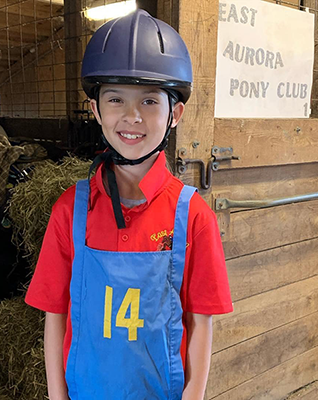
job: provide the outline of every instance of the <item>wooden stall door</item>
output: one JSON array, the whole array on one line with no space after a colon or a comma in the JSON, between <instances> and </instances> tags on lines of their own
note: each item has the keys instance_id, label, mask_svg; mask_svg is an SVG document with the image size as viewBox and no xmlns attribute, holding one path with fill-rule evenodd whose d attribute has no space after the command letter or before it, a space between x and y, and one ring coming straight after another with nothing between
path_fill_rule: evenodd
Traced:
<instances>
[{"instance_id":1,"label":"wooden stall door","mask_svg":"<svg viewBox=\"0 0 318 400\"><path fill-rule=\"evenodd\" d=\"M218 1L212 0L158 0L158 17L164 19L178 30L186 42L192 56L194 77L194 92L186 107L186 113L176 132L175 158L200 159L207 165L210 160L213 147L232 148L234 156L239 156L240 160L222 161L212 175L212 188L199 191L217 214L223 242L234 305L234 313L214 318L214 338L211 368L205 396L205 400L281 400L294 397L301 390L298 398L317 399L318 361L318 200L293 203L267 208L254 209L250 207L215 210L216 199L223 198L242 201L284 198L318 192L318 119L265 120L261 119L214 119L214 95L218 14ZM200 187L200 169L198 164L191 164L178 176L186 183Z\"/></svg>"}]
</instances>

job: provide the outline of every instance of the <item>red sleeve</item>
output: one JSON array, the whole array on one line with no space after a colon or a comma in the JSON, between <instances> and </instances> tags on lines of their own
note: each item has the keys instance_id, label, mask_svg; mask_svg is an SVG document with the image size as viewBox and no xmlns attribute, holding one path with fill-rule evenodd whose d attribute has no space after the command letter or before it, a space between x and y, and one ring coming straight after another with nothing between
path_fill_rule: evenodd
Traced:
<instances>
[{"instance_id":1,"label":"red sleeve","mask_svg":"<svg viewBox=\"0 0 318 400\"><path fill-rule=\"evenodd\" d=\"M193 224L193 233L192 244L190 250L188 266L186 311L201 314L220 314L232 312L233 308L230 292L223 249L215 213L207 205L201 197L198 203L200 211L197 215Z\"/></svg>"},{"instance_id":2,"label":"red sleeve","mask_svg":"<svg viewBox=\"0 0 318 400\"><path fill-rule=\"evenodd\" d=\"M43 241L41 250L35 271L26 295L25 302L29 305L47 312L58 313L68 313L69 289L71 274L72 260L74 255L72 236L72 219L74 203L75 185L63 193L53 207L51 215Z\"/></svg>"}]
</instances>

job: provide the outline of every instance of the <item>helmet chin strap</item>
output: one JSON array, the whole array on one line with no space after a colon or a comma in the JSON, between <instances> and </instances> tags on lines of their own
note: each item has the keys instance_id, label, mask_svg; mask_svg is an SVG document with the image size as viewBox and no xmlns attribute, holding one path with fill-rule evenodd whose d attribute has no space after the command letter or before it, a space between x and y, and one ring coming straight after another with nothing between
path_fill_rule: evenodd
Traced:
<instances>
[{"instance_id":1,"label":"helmet chin strap","mask_svg":"<svg viewBox=\"0 0 318 400\"><path fill-rule=\"evenodd\" d=\"M117 165L136 165L141 163L157 152L166 149L168 142L168 137L170 133L173 119L172 102L172 96L168 91L169 111L169 119L164 137L161 143L156 148L146 155L135 160L131 160L124 157L112 147L103 134L102 135L103 140L109 150L97 156L94 160L89 170L88 179L89 181L91 173L96 166L102 162L104 162L107 176L113 209L118 229L122 229L126 227L120 202L120 198L115 173L110 167L112 162ZM98 113L101 119L101 115L99 105L99 88L96 96L97 108ZM89 192L89 210L91 210L91 198Z\"/></svg>"}]
</instances>

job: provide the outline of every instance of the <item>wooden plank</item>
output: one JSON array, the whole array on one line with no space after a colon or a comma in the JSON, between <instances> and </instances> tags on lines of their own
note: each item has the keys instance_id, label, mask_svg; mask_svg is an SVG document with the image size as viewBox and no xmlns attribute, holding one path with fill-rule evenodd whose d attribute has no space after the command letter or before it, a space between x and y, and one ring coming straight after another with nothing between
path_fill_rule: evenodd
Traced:
<instances>
[{"instance_id":1,"label":"wooden plank","mask_svg":"<svg viewBox=\"0 0 318 400\"><path fill-rule=\"evenodd\" d=\"M285 399L286 400L317 400L318 398L318 383L317 381L308 385L292 394Z\"/></svg>"},{"instance_id":2,"label":"wooden plank","mask_svg":"<svg viewBox=\"0 0 318 400\"><path fill-rule=\"evenodd\" d=\"M302 280L306 279L318 274L318 239L314 239L305 241L254 254L232 259L227 261L227 268L231 290L232 300L236 301L265 292Z\"/></svg>"},{"instance_id":3,"label":"wooden plank","mask_svg":"<svg viewBox=\"0 0 318 400\"><path fill-rule=\"evenodd\" d=\"M213 177L213 194L219 197L225 197L230 196L231 199L240 200L258 200L274 198L280 198L292 196L301 195L308 193L318 192L318 163L310 163L308 164L297 164L283 165L272 167L224 170L214 172Z\"/></svg>"},{"instance_id":4,"label":"wooden plank","mask_svg":"<svg viewBox=\"0 0 318 400\"><path fill-rule=\"evenodd\" d=\"M318 192L318 163L309 163L307 164L294 164L253 168L231 169L221 169L212 173L213 196L212 203L210 196L206 199L213 209L215 209L215 198L229 198L237 200L257 200L275 198L281 198L291 196L302 195L307 193ZM199 165L193 166L190 165L188 173L181 175L183 181L188 184L200 187L201 177ZM191 158L196 158L194 149ZM204 196L206 191L203 190L199 193Z\"/></svg>"},{"instance_id":5,"label":"wooden plank","mask_svg":"<svg viewBox=\"0 0 318 400\"><path fill-rule=\"evenodd\" d=\"M22 29L22 35L27 39L35 38L35 33L37 33L38 41L42 37L46 37L51 36L52 31L51 27L51 23L50 19L39 21L35 23L33 22L25 23L21 22L19 16L13 14L14 18L9 19L9 29L10 33L15 32L19 34ZM0 33L3 34L7 28L7 24L4 20L4 16L3 13L0 13ZM62 27L64 21L59 17L55 19L54 28L58 29Z\"/></svg>"},{"instance_id":6,"label":"wooden plank","mask_svg":"<svg viewBox=\"0 0 318 400\"><path fill-rule=\"evenodd\" d=\"M295 9L299 9L299 6L300 0L285 0L287 4L284 4L284 2L280 3L282 4L277 3L277 0L263 0L265 1L276 4L276 5L283 6Z\"/></svg>"},{"instance_id":7,"label":"wooden plank","mask_svg":"<svg viewBox=\"0 0 318 400\"><path fill-rule=\"evenodd\" d=\"M251 339L212 355L212 367L210 371L207 387L207 394L209 398L213 398L281 364L314 348L318 345L318 312L315 313Z\"/></svg>"},{"instance_id":8,"label":"wooden plank","mask_svg":"<svg viewBox=\"0 0 318 400\"><path fill-rule=\"evenodd\" d=\"M223 243L226 258L231 258L275 248L289 244L298 242L318 237L318 201L309 201L276 207L231 213L231 217L230 222L231 228L228 235L228 240Z\"/></svg>"},{"instance_id":9,"label":"wooden plank","mask_svg":"<svg viewBox=\"0 0 318 400\"><path fill-rule=\"evenodd\" d=\"M214 145L221 147L233 147L235 155L240 156L240 160L236 160L222 163L219 168L240 168L261 166L306 163L318 161L318 120L312 119L283 119L279 120L273 119L215 119Z\"/></svg>"},{"instance_id":10,"label":"wooden plank","mask_svg":"<svg viewBox=\"0 0 318 400\"><path fill-rule=\"evenodd\" d=\"M8 12L4 9L0 9L0 28L12 25L17 25L21 23L29 23L34 21L34 17L29 16L21 15L21 20L19 14L12 14Z\"/></svg>"},{"instance_id":11,"label":"wooden plank","mask_svg":"<svg viewBox=\"0 0 318 400\"><path fill-rule=\"evenodd\" d=\"M196 1L184 0L180 0L179 19L179 32L187 45L192 59L194 85L194 91L187 104L187 110L177 128L177 148L185 146L188 150L192 149L188 146L190 136L188 132L196 132L197 139L201 142L200 147L204 148L212 143L213 131L211 128L211 122L214 112L215 92L214 94L216 62L217 31L218 19L218 1L214 0Z\"/></svg>"},{"instance_id":12,"label":"wooden plank","mask_svg":"<svg viewBox=\"0 0 318 400\"><path fill-rule=\"evenodd\" d=\"M0 60L5 61L6 61L6 67L8 67L8 60L10 55L10 61L12 62L18 61L21 57L21 49L16 48L10 49L10 52L8 52L8 50L7 46L0 46Z\"/></svg>"},{"instance_id":13,"label":"wooden plank","mask_svg":"<svg viewBox=\"0 0 318 400\"><path fill-rule=\"evenodd\" d=\"M162 20L169 24L171 26L176 30L179 31L179 0L157 0L157 17Z\"/></svg>"},{"instance_id":14,"label":"wooden plank","mask_svg":"<svg viewBox=\"0 0 318 400\"><path fill-rule=\"evenodd\" d=\"M19 2L15 1L13 5L8 5L8 7L3 8L2 11L7 12L11 14L16 14L25 16L30 17L35 17L36 20L43 19L59 15L63 15L63 8L60 4L56 4L52 2L52 9L50 3L42 3L37 1L29 0Z\"/></svg>"},{"instance_id":15,"label":"wooden plank","mask_svg":"<svg viewBox=\"0 0 318 400\"><path fill-rule=\"evenodd\" d=\"M314 277L279 288L270 292L263 293L234 303L234 313L214 316L214 326L213 353L218 352L228 347L232 346L276 328L289 323L313 313L318 312L318 274ZM257 285L256 279L252 284Z\"/></svg>"},{"instance_id":16,"label":"wooden plank","mask_svg":"<svg viewBox=\"0 0 318 400\"><path fill-rule=\"evenodd\" d=\"M279 365L229 390L222 394L216 396L210 395L211 391L211 387L206 391L205 400L235 400L282 400L286 395L299 388L317 379L318 377L318 347L314 348ZM233 371L223 371L224 375L220 377L221 380L226 379L228 375ZM210 386L218 383L213 381ZM214 368L212 364L212 369Z\"/></svg>"},{"instance_id":17,"label":"wooden plank","mask_svg":"<svg viewBox=\"0 0 318 400\"><path fill-rule=\"evenodd\" d=\"M25 45L26 46L30 44L25 42L23 43L21 43L20 39L16 39L10 38L10 46L17 48L21 47L21 45ZM7 36L5 32L2 32L1 36L0 37L0 46L4 46L8 45Z\"/></svg>"},{"instance_id":18,"label":"wooden plank","mask_svg":"<svg viewBox=\"0 0 318 400\"><path fill-rule=\"evenodd\" d=\"M82 0L65 0L64 4L65 34L65 68L67 115L73 116L73 110L78 108L79 96L77 89L78 79L71 79L78 76L78 68L77 61L82 58L82 43L78 39L82 34Z\"/></svg>"}]
</instances>

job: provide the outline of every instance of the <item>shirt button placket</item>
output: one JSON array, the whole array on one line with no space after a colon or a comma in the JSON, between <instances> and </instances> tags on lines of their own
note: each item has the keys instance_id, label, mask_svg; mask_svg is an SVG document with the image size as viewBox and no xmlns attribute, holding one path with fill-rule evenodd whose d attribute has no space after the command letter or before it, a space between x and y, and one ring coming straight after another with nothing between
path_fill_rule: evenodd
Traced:
<instances>
[{"instance_id":1,"label":"shirt button placket","mask_svg":"<svg viewBox=\"0 0 318 400\"><path fill-rule=\"evenodd\" d=\"M125 235L122 235L122 239L125 243L129 238L130 237L126 234L123 234Z\"/></svg>"}]
</instances>

